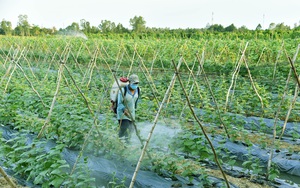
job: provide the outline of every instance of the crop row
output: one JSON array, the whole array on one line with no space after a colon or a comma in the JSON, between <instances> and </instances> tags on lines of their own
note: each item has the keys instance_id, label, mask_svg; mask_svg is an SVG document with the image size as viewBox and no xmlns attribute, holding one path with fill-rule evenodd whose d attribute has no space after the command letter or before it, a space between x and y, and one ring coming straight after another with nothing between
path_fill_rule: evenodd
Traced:
<instances>
[{"instance_id":1,"label":"crop row","mask_svg":"<svg viewBox=\"0 0 300 188\"><path fill-rule=\"evenodd\" d=\"M116 140L116 121L109 110L110 104L108 99L110 87L114 79L114 73L117 77L125 76L133 72L139 75L142 94L137 121L152 121L164 96L174 73L174 64L182 63L179 73L185 87L181 87L177 80L174 85L162 112L161 116L165 118L177 118L185 124L194 120L191 111L187 106L186 97L183 93L183 89L189 92L189 98L194 108L203 112L197 111L197 115L201 121L218 125L222 124L218 112L221 112L231 132L231 125L242 124L238 120L232 119L229 113L266 118L273 118L278 111L279 119L285 120L288 111L297 86L293 74L289 75L290 69L289 57L294 57L297 66L297 41L265 41L261 40L245 41L217 40L212 41L178 40L137 41L129 40L118 41L110 40L85 40L69 38L26 38L6 37L0 39L0 72L1 76L0 118L1 124L7 125L20 132L12 147L3 140L1 148L6 157L8 166L14 166L15 171L34 180L36 184L42 184L47 179L58 181L73 178L62 169L58 174L51 174L51 165L55 164L59 157L56 153L51 156L43 156L39 150L34 154L25 146L26 140L23 136L28 133L41 134L43 138L55 140L59 144L63 144L56 149L60 152L63 146L96 154L99 152L112 154L117 153L123 156L133 156L122 149L122 145ZM36 158L48 157L49 164L33 171L28 170L33 168L34 162ZM299 101L296 100L288 121L299 121ZM74 184L80 183L83 179L72 179ZM27 157L28 161L20 161L18 156ZM41 171L45 172L42 177L38 175ZM36 145L41 140L35 139ZM226 132L221 133L226 137ZM300 136L294 135L295 139ZM188 126L183 128L189 130Z\"/></svg>"}]
</instances>

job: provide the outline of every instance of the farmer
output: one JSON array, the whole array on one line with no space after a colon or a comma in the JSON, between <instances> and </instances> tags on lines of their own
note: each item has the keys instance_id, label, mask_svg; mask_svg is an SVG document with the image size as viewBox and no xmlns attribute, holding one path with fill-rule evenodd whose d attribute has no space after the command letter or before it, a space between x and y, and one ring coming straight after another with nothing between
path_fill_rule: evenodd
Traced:
<instances>
[{"instance_id":1,"label":"farmer","mask_svg":"<svg viewBox=\"0 0 300 188\"><path fill-rule=\"evenodd\" d=\"M129 84L122 89L122 91L120 90L118 94L117 117L119 124L119 138L125 137L126 144L127 143L129 143L130 136L133 129L133 121L135 121L135 113L139 96L139 87L138 89L139 80L138 76L135 74L133 74L129 76Z\"/></svg>"}]
</instances>

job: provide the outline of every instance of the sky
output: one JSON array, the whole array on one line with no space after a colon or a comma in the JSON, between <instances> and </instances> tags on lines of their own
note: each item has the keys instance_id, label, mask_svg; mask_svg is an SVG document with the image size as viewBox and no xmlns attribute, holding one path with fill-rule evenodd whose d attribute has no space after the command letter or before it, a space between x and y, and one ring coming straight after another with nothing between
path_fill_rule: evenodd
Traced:
<instances>
[{"instance_id":1,"label":"sky","mask_svg":"<svg viewBox=\"0 0 300 188\"><path fill-rule=\"evenodd\" d=\"M204 28L209 24L221 24L224 28L233 23L236 27L246 26L249 29L255 29L259 23L263 29L268 29L271 22L277 24L283 23L293 28L295 24L300 25L300 0L104 0L10 0L0 0L0 21L4 20L12 23L13 29L17 24L19 15L27 15L29 24L49 28L56 27L56 29L65 28L74 22L79 23L83 19L90 22L91 26L98 26L102 20L108 20L114 22L116 25L120 23L125 27L131 29L129 20L135 16L142 16L146 22L146 27L165 28L175 29L180 28L184 29L189 28Z\"/></svg>"}]
</instances>

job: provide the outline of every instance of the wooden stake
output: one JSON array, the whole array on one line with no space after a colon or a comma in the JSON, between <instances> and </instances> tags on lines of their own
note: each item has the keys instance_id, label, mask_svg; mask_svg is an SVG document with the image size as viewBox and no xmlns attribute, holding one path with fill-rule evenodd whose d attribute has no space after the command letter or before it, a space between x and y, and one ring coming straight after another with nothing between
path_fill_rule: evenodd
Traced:
<instances>
[{"instance_id":1,"label":"wooden stake","mask_svg":"<svg viewBox=\"0 0 300 188\"><path fill-rule=\"evenodd\" d=\"M208 88L212 98L216 106L217 113L220 120L225 130L227 137L228 138L230 138L230 136L227 129L227 124L226 126L221 116L221 114L220 110L218 106L217 100L216 100L210 85L204 69L203 65L202 65L199 57L197 53L198 62L199 60L199 65L203 73L205 82ZM204 57L204 54L203 55Z\"/></svg>"},{"instance_id":2,"label":"wooden stake","mask_svg":"<svg viewBox=\"0 0 300 188\"><path fill-rule=\"evenodd\" d=\"M46 106L42 98L38 92L34 87L32 83L27 76L24 71L22 67L16 62L15 64L16 64L19 69L20 69L23 74L23 75L27 81L30 85L32 89L36 94L39 98L44 107L46 107Z\"/></svg>"},{"instance_id":3,"label":"wooden stake","mask_svg":"<svg viewBox=\"0 0 300 188\"><path fill-rule=\"evenodd\" d=\"M225 107L225 111L227 111L227 107L230 93L231 90L233 85L236 81L238 74L240 66L245 54L246 48L247 50L248 43L249 42L247 42L243 51L240 59L237 64L236 68L233 74L232 73L232 78L230 88L229 86L228 91L226 97Z\"/></svg>"},{"instance_id":4,"label":"wooden stake","mask_svg":"<svg viewBox=\"0 0 300 188\"><path fill-rule=\"evenodd\" d=\"M258 65L261 59L265 49L267 48L265 46L262 51L256 64L256 67Z\"/></svg>"},{"instance_id":5,"label":"wooden stake","mask_svg":"<svg viewBox=\"0 0 300 188\"><path fill-rule=\"evenodd\" d=\"M181 79L181 77L178 71L173 61L173 64L175 69L175 73L177 76L182 89L186 98L186 99L188 102L189 107L195 119L199 125L203 133L211 148L214 155L214 157L215 161L221 172L223 176L225 181L228 188L230 188L230 186L226 176L224 172L220 163L219 162L218 157L215 150L213 145L211 141L205 131L204 127L201 123L197 116L196 115L192 106L189 98L186 91L185 92L185 88Z\"/></svg>"},{"instance_id":6,"label":"wooden stake","mask_svg":"<svg viewBox=\"0 0 300 188\"><path fill-rule=\"evenodd\" d=\"M58 95L59 90L61 82L62 74L64 67L62 62L60 65L60 67L58 72L57 85L56 90L54 96L52 100L52 105L51 103L50 109L48 113L48 115L41 130L40 131L37 137L39 139L41 138L43 133L47 126L50 121L50 117L51 117L55 102Z\"/></svg>"},{"instance_id":7,"label":"wooden stake","mask_svg":"<svg viewBox=\"0 0 300 188\"><path fill-rule=\"evenodd\" d=\"M174 83L177 76L177 75L178 74L174 73L173 77L166 92L158 110L158 111L155 117L153 125L148 135L148 137L145 143L141 154L135 170L131 181L130 186L129 188L133 188L136 178L138 171L140 167L142 161L147 150L147 147L149 143L154 130L157 124L158 120L159 117L163 107L164 107L164 103L166 102L167 98L169 95L171 91L171 89ZM181 65L181 61L180 60L177 66L177 69L179 69Z\"/></svg>"},{"instance_id":8,"label":"wooden stake","mask_svg":"<svg viewBox=\"0 0 300 188\"><path fill-rule=\"evenodd\" d=\"M135 50L134 48L135 52L140 60L140 63L146 72L147 74L146 78L150 84L151 82L152 84L152 86L150 86L154 91L156 93L158 92L154 84L153 79L151 75L145 65L142 58L137 51L136 47Z\"/></svg>"},{"instance_id":9,"label":"wooden stake","mask_svg":"<svg viewBox=\"0 0 300 188\"><path fill-rule=\"evenodd\" d=\"M2 175L12 188L16 188L17 187L14 182L10 179L3 169L4 168L0 167L0 172Z\"/></svg>"},{"instance_id":10,"label":"wooden stake","mask_svg":"<svg viewBox=\"0 0 300 188\"><path fill-rule=\"evenodd\" d=\"M259 94L256 88L253 80L252 77L248 64L244 56L243 60L244 58L244 62L248 73L250 79L251 85L259 99L260 100L262 113L264 113L264 106L262 98Z\"/></svg>"},{"instance_id":11,"label":"wooden stake","mask_svg":"<svg viewBox=\"0 0 300 188\"><path fill-rule=\"evenodd\" d=\"M294 64L290 57L288 57L290 64L294 74L296 81L297 82L299 87L300 87L300 80L296 70L294 66Z\"/></svg>"},{"instance_id":12,"label":"wooden stake","mask_svg":"<svg viewBox=\"0 0 300 188\"><path fill-rule=\"evenodd\" d=\"M273 126L273 133L272 144L270 149L270 153L267 166L266 178L269 179L269 174L271 170L271 166L274 152L276 136L277 132L276 132L278 117L281 109L281 105L282 105L288 89L288 83L289 83L292 72L292 68L291 67L287 78L286 83L282 97L274 118L275 120ZM292 62L294 62L295 61L298 54L300 45L299 44L295 54ZM285 49L285 53L288 59L290 60L290 59L287 54L286 50ZM298 78L297 79L298 81Z\"/></svg>"},{"instance_id":13,"label":"wooden stake","mask_svg":"<svg viewBox=\"0 0 300 188\"><path fill-rule=\"evenodd\" d=\"M285 118L285 119L282 130L280 137L279 135L279 139L280 141L282 137L286 128L287 123L291 112L296 102L298 95L299 87L296 83L294 94L294 98L291 101L287 114Z\"/></svg>"},{"instance_id":14,"label":"wooden stake","mask_svg":"<svg viewBox=\"0 0 300 188\"><path fill-rule=\"evenodd\" d=\"M294 66L294 64L290 57L288 57L289 61L291 65L292 70L293 68L294 73L297 83L295 87L294 97L292 101L291 99L291 102L286 116L281 135L280 135L279 139L281 139L283 135L286 128L287 122L292 109L294 107L296 100L298 96L298 91L300 87L300 82L299 77L296 70ZM299 47L300 45L299 45L297 50L296 55L298 54Z\"/></svg>"},{"instance_id":15,"label":"wooden stake","mask_svg":"<svg viewBox=\"0 0 300 188\"><path fill-rule=\"evenodd\" d=\"M277 55L274 65L273 76L272 81L273 79L273 84L275 82L275 78L277 66L278 60L280 57L283 49L284 43L283 41L280 49Z\"/></svg>"}]
</instances>

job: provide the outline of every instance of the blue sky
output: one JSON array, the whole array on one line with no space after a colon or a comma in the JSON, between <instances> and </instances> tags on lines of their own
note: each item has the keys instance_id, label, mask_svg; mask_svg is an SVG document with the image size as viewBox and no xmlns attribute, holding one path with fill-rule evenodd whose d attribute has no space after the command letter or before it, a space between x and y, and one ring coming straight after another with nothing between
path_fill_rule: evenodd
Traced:
<instances>
[{"instance_id":1,"label":"blue sky","mask_svg":"<svg viewBox=\"0 0 300 188\"><path fill-rule=\"evenodd\" d=\"M283 23L293 28L295 24L300 25L300 0L228 0L105 0L50 0L0 0L0 19L12 22L14 28L17 24L19 14L27 15L29 23L44 27L50 28L54 26L58 29L67 27L73 22L79 23L82 18L90 22L92 26L98 26L102 20L107 20L117 23L121 23L125 28L130 28L129 20L135 16L142 16L146 22L146 27L175 28L203 28L208 24L220 24L226 27L233 23L237 27L245 26L250 29L255 29L258 24L262 25L264 29L268 28L271 23Z\"/></svg>"}]
</instances>

